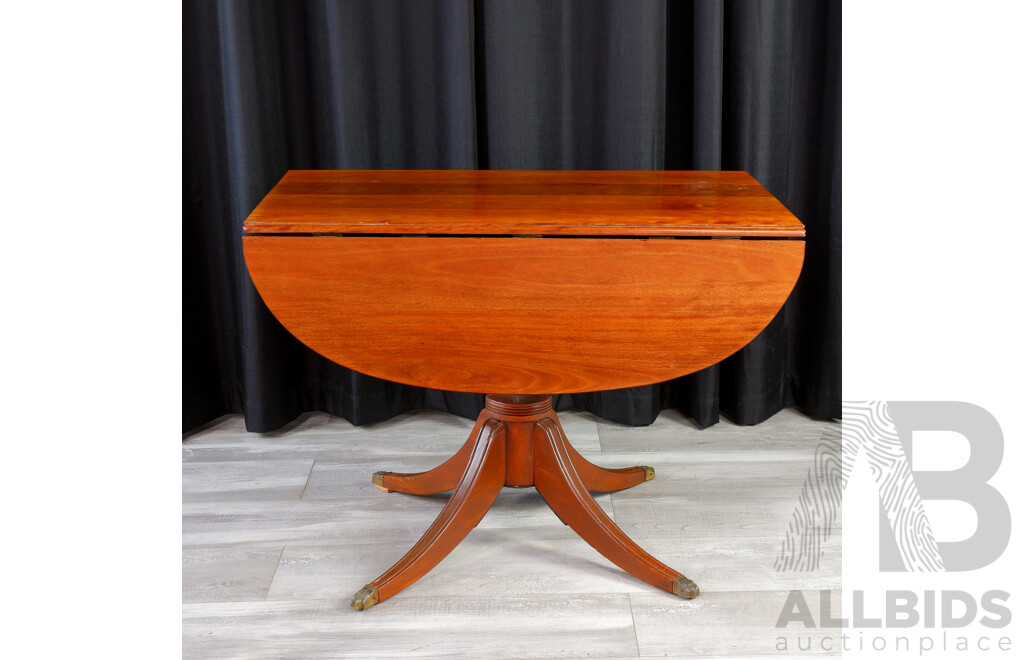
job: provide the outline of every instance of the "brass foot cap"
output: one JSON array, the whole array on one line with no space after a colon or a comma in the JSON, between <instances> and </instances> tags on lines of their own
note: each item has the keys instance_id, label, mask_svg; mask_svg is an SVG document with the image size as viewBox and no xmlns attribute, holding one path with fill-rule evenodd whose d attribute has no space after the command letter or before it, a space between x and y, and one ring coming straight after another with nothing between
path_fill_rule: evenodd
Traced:
<instances>
[{"instance_id":1,"label":"brass foot cap","mask_svg":"<svg viewBox=\"0 0 1024 660\"><path fill-rule=\"evenodd\" d=\"M373 474L372 478L372 482L376 488L384 492L391 492L391 490L387 488L383 485L383 476L389 473L385 471L378 471Z\"/></svg>"},{"instance_id":2,"label":"brass foot cap","mask_svg":"<svg viewBox=\"0 0 1024 660\"><path fill-rule=\"evenodd\" d=\"M645 481L649 481L655 478L655 471L653 467L649 466L639 466L646 472Z\"/></svg>"},{"instance_id":3,"label":"brass foot cap","mask_svg":"<svg viewBox=\"0 0 1024 660\"><path fill-rule=\"evenodd\" d=\"M700 592L698 586L691 580L680 574L674 581L672 590L674 594L686 599L691 599L697 597Z\"/></svg>"},{"instance_id":4,"label":"brass foot cap","mask_svg":"<svg viewBox=\"0 0 1024 660\"><path fill-rule=\"evenodd\" d=\"M369 585L365 586L353 596L350 606L357 610L365 610L379 602L379 598L377 589Z\"/></svg>"}]
</instances>

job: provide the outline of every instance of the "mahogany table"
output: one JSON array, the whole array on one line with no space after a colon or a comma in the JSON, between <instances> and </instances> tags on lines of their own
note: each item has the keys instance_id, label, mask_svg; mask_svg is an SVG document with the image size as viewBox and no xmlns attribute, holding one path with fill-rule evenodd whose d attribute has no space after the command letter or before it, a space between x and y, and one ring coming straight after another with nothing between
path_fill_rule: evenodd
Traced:
<instances>
[{"instance_id":1,"label":"mahogany table","mask_svg":"<svg viewBox=\"0 0 1024 660\"><path fill-rule=\"evenodd\" d=\"M503 487L536 487L560 519L612 562L645 582L688 599L699 595L697 584L642 550L607 516L588 491L618 491L654 478L651 466L605 469L586 461L568 442L551 405L551 394L605 390L660 382L708 367L739 350L766 326L786 300L802 268L804 226L746 172L616 171L289 171L244 222L243 249L250 276L271 312L300 341L330 360L367 374L416 386L489 394L467 443L443 465L419 474L375 473L373 483L384 492L430 494L455 489L447 504L416 545L390 569L355 594L351 606L362 610L391 597L423 576L453 550L485 514Z\"/></svg>"}]
</instances>

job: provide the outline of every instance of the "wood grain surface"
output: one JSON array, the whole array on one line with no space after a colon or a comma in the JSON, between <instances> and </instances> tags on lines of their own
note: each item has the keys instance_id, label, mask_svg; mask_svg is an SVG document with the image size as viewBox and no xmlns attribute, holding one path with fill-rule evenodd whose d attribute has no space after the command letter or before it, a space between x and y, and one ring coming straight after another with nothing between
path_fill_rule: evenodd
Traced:
<instances>
[{"instance_id":1,"label":"wood grain surface","mask_svg":"<svg viewBox=\"0 0 1024 660\"><path fill-rule=\"evenodd\" d=\"M505 428L497 420L489 420L481 426L480 433L471 453L469 463L459 483L443 509L418 542L392 567L366 586L373 589L379 601L383 601L415 582L447 556L483 518L505 485Z\"/></svg>"},{"instance_id":2,"label":"wood grain surface","mask_svg":"<svg viewBox=\"0 0 1024 660\"><path fill-rule=\"evenodd\" d=\"M298 339L328 359L366 374L413 385L458 391L521 394L569 393L636 386L672 379L716 363L743 347L767 325L788 297L802 266L804 242L788 240L539 239L486 237L254 236L243 237L246 264L258 291L278 320Z\"/></svg>"},{"instance_id":3,"label":"wood grain surface","mask_svg":"<svg viewBox=\"0 0 1024 660\"><path fill-rule=\"evenodd\" d=\"M264 198L243 225L245 233L491 234L803 237L804 226L747 172L693 171L592 171L290 170Z\"/></svg>"},{"instance_id":4,"label":"wood grain surface","mask_svg":"<svg viewBox=\"0 0 1024 660\"><path fill-rule=\"evenodd\" d=\"M666 565L651 555L625 534L594 500L573 465L568 443L556 417L536 423L535 429L535 480L537 489L562 521L574 530L595 549L608 559L630 574L672 594L675 581L680 578L692 584L676 570ZM695 584L692 591L686 594L685 598L692 598L698 593Z\"/></svg>"}]
</instances>

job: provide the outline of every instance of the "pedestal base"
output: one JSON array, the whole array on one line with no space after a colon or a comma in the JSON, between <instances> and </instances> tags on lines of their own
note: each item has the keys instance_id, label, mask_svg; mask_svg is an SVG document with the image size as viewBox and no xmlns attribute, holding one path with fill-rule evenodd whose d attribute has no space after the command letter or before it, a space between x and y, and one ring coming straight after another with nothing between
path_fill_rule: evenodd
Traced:
<instances>
[{"instance_id":1,"label":"pedestal base","mask_svg":"<svg viewBox=\"0 0 1024 660\"><path fill-rule=\"evenodd\" d=\"M608 559L638 579L685 598L694 598L700 593L697 585L677 571L659 562L626 536L593 499L589 491L618 491L654 478L654 469L648 466L608 469L596 466L581 456L569 443L552 408L550 396L516 395L487 395L486 403L466 444L446 462L429 471L412 474L376 472L372 483L382 491L421 495L438 493L454 489L452 496L434 522L412 549L386 572L357 592L350 605L360 611L383 601L415 582L448 555L481 520L503 487L535 486L559 518Z\"/></svg>"}]
</instances>

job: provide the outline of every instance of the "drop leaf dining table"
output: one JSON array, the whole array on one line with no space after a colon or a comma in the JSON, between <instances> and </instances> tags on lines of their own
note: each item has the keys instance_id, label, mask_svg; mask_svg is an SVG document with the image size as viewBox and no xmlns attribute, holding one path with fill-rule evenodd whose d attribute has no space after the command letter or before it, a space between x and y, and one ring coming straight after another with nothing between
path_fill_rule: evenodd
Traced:
<instances>
[{"instance_id":1,"label":"drop leaf dining table","mask_svg":"<svg viewBox=\"0 0 1024 660\"><path fill-rule=\"evenodd\" d=\"M739 171L492 171L288 170L243 224L243 253L251 278L270 311L295 337L326 358L366 374L415 386L486 394L484 408L463 448L443 464L422 473L377 472L371 479L381 491L421 495L454 490L443 509L417 543L391 568L356 593L351 606L361 611L395 595L434 568L479 523L503 487L535 487L559 518L608 559L642 581L687 599L700 594L696 583L653 557L627 536L595 501L590 491L619 491L654 478L652 467L602 468L588 461L571 446L552 408L551 395L640 386L675 378L712 365L742 348L766 326L787 299L800 273L804 252L804 225L750 175Z\"/></svg>"}]
</instances>

